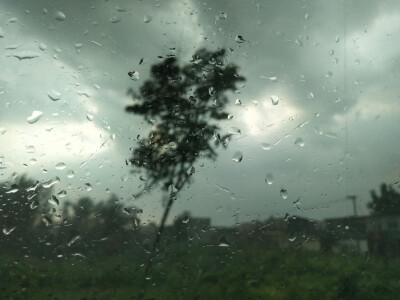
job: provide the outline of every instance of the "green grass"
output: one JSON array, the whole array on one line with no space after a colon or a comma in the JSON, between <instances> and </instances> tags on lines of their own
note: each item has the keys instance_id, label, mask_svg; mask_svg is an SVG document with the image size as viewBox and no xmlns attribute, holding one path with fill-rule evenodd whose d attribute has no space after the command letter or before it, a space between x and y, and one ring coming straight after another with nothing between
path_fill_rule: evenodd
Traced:
<instances>
[{"instance_id":1,"label":"green grass","mask_svg":"<svg viewBox=\"0 0 400 300\"><path fill-rule=\"evenodd\" d=\"M363 258L363 256L336 254L327 254L297 250L271 250L252 248L240 250L217 247L190 247L175 246L161 253L155 258L150 278L146 283L146 299L364 299L400 299L400 260L395 257L386 261L378 257ZM86 258L66 257L49 260L30 257L17 259L3 256L0 265L0 299L124 299L137 299L143 278L145 260L127 251L126 253L102 258Z\"/></svg>"}]
</instances>

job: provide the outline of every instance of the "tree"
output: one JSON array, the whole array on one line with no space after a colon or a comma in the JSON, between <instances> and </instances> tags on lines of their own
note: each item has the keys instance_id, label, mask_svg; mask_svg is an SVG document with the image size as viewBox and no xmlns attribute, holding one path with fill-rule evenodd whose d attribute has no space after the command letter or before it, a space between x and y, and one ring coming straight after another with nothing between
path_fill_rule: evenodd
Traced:
<instances>
[{"instance_id":1,"label":"tree","mask_svg":"<svg viewBox=\"0 0 400 300\"><path fill-rule=\"evenodd\" d=\"M127 92L133 96L134 103L126 108L127 112L143 116L146 121L153 126L148 136L138 140L138 146L134 149L130 164L134 167L134 171L146 171L146 184L142 192L149 190L154 185L159 184L164 191L169 191L169 195L153 247L156 249L163 231L170 209L176 196L183 187L189 183L190 176L195 173L194 164L200 157L216 160L217 154L215 149L219 146L226 147L231 134L220 135L220 127L214 122L228 119L230 115L224 110L229 102L226 92L236 90L236 84L246 79L238 74L238 68L235 64L227 64L226 51L222 49L214 52L204 49L200 49L194 54L190 63L182 67L178 63L176 57L170 57L158 64L151 66L151 78L141 86L138 93L131 89Z\"/></svg>"},{"instance_id":2,"label":"tree","mask_svg":"<svg viewBox=\"0 0 400 300\"><path fill-rule=\"evenodd\" d=\"M65 202L62 210L64 213L65 222L59 225L56 234L58 249L65 251L76 251L77 248L85 254L96 255L108 254L122 250L124 242L128 243L133 235L132 229L136 227L139 222L137 215L139 209L132 207L128 208L119 203L117 195L111 195L110 199L94 203L90 197L84 197L75 202ZM102 247L99 247L100 240Z\"/></svg>"},{"instance_id":3,"label":"tree","mask_svg":"<svg viewBox=\"0 0 400 300\"><path fill-rule=\"evenodd\" d=\"M380 188L381 194L379 197L374 190L371 191L371 195L372 201L367 204L368 208L370 208L374 214L389 215L395 215L400 214L400 193L393 188L390 184L389 186L383 183Z\"/></svg>"},{"instance_id":4,"label":"tree","mask_svg":"<svg viewBox=\"0 0 400 300\"><path fill-rule=\"evenodd\" d=\"M181 68L174 57L167 58L162 62L153 66L151 70L151 78L142 85L138 93L131 89L129 93L134 97L134 103L126 108L127 112L142 115L146 121L154 126L146 138L139 139L138 145L133 151L133 156L130 160L130 164L138 171L146 170L146 177L145 191L155 184L161 184L162 190L171 192L166 208L162 224L164 223L175 196L189 181L190 176L195 172L193 165L199 157L216 159L217 155L215 148L221 145L226 148L230 134L221 135L219 126L210 120L220 121L228 118L228 113L224 110L229 101L225 93L230 90L235 91L237 82L244 81L244 77L238 76L237 71L238 67L232 64L227 64L224 49L212 52L200 48L192 58L191 63ZM211 141L214 136L214 148Z\"/></svg>"},{"instance_id":5,"label":"tree","mask_svg":"<svg viewBox=\"0 0 400 300\"><path fill-rule=\"evenodd\" d=\"M159 64L154 65L151 70L152 79L145 82L141 88L138 95L132 88L129 92L136 102L126 108L127 112L142 115L147 122L154 125L147 138L139 139L139 145L134 150L130 163L135 167L146 170L147 176L147 188L161 182L163 190L168 190L172 183L179 190L186 184L192 172L191 167L201 154L208 158L215 159L217 155L210 142L214 135L216 147L221 143L225 147L229 134L223 136L219 134L220 127L215 124L210 124L209 120L222 120L228 118L228 113L223 110L229 101L224 92L236 89L236 83L245 79L237 75L237 67L233 65L226 65L225 56L225 50L210 52L201 48L193 57L190 64L183 67L178 66L176 57L168 58Z\"/></svg>"},{"instance_id":6,"label":"tree","mask_svg":"<svg viewBox=\"0 0 400 300\"><path fill-rule=\"evenodd\" d=\"M12 182L4 182L0 183L0 231L1 239L0 248L14 253L25 254L35 252L35 249L39 248L40 225L43 224L41 220L51 220L48 216L48 212L50 208L47 201L50 197L52 189L45 189L42 184L29 178L25 174L12 179Z\"/></svg>"}]
</instances>

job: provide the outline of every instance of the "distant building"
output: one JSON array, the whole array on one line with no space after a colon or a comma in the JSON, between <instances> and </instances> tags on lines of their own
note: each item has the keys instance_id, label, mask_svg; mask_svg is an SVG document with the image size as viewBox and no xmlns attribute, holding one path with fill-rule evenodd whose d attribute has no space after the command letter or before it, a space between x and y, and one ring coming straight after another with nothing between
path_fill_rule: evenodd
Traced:
<instances>
[{"instance_id":1,"label":"distant building","mask_svg":"<svg viewBox=\"0 0 400 300\"><path fill-rule=\"evenodd\" d=\"M271 217L262 223L246 224L242 224L240 227L240 236L241 240L246 240L248 244L254 244L263 245L268 248L276 248L280 249L291 248L302 248L312 251L316 251L320 250L320 243L316 236L316 222L310 219L296 216L288 216L284 218L275 218Z\"/></svg>"},{"instance_id":2,"label":"distant building","mask_svg":"<svg viewBox=\"0 0 400 300\"><path fill-rule=\"evenodd\" d=\"M370 215L368 216L355 216L339 218L332 218L324 221L324 230L331 232L335 241L334 251L338 252L345 250L361 252L368 252L376 254L383 254L400 255L400 215Z\"/></svg>"}]
</instances>

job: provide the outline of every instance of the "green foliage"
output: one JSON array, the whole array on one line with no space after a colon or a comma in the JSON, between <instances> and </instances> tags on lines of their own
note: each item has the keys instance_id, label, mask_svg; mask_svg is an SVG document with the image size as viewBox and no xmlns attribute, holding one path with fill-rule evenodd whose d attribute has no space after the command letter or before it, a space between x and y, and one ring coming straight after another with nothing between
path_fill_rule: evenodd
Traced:
<instances>
[{"instance_id":1,"label":"green foliage","mask_svg":"<svg viewBox=\"0 0 400 300\"><path fill-rule=\"evenodd\" d=\"M400 195L399 191L395 190L391 185L382 184L380 188L381 194L382 195L378 196L375 191L371 191L371 195L372 201L368 204L368 208L372 209L372 212L376 214L389 215L393 215L400 214Z\"/></svg>"}]
</instances>

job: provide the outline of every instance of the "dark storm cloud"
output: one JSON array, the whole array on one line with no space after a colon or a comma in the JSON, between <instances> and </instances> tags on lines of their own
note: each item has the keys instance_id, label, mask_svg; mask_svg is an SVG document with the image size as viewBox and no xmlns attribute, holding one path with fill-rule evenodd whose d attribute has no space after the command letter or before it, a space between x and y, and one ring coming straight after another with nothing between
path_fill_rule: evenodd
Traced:
<instances>
[{"instance_id":1,"label":"dark storm cloud","mask_svg":"<svg viewBox=\"0 0 400 300\"><path fill-rule=\"evenodd\" d=\"M21 44L20 48L6 51L10 54L20 51L34 51L41 56L28 61L19 61L14 57L5 57L7 78L0 78L6 85L9 99L18 98L26 105L11 104L1 116L6 127L24 125L29 132L31 127L24 121L30 112L38 107L45 112L46 129L55 121L53 136L62 134L58 130L63 122L85 126L91 124L81 138L88 149L87 162L82 171L84 180L99 181L99 191L109 187L127 200L141 183L129 174L129 168L124 165L137 134L144 134L149 127L139 118L125 114L124 109L130 100L126 95L128 87L138 88L148 76L150 66L174 49L182 63L187 63L195 49L205 47L210 49L229 48L229 61L237 64L246 79L245 86L231 95L233 120L220 123L226 132L236 126L242 133L234 137L228 150L221 152L216 163L204 161L205 167L198 167L192 186L183 193L175 208L175 213L187 208L212 216L220 224L232 223L232 216L239 211L243 219L263 218L275 213L282 214L293 211L319 218L327 216L351 213L346 205L312 210L295 209L292 203L301 197L302 207L320 207L349 193L358 193L365 203L368 199L368 191L384 181L389 182L398 177L398 158L394 154L400 145L398 129L391 125L398 122L398 83L400 61L398 41L400 30L397 1L229 1L187 2L105 1L17 1L2 2L3 10L0 21L4 38L0 39L1 48ZM158 215L160 211L160 195L155 192L139 203ZM49 106L47 92L53 88L62 93L62 100ZM126 72L135 70L141 74L138 82L130 80ZM243 152L243 160L239 165L231 160L237 150ZM280 188L287 188L289 197L286 202L279 195ZM265 184L266 173L272 173L275 179L272 185ZM14 122L22 106L24 110L22 124ZM55 15L59 10L67 16L64 21L55 20ZM281 98L277 106L271 104L271 95ZM271 143L271 150L261 150L261 143ZM237 97L243 101L242 107L232 104ZM305 142L303 148L295 143L299 137ZM83 157L76 158L72 166L81 164ZM87 111L95 117L90 123L87 119ZM47 47L44 51L37 49L42 42ZM19 22L6 23L15 16ZM107 140L101 151L95 150ZM52 157L43 150L44 157Z\"/></svg>"}]
</instances>

